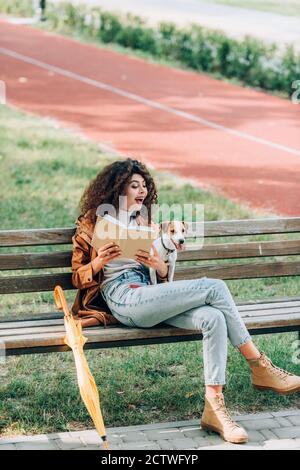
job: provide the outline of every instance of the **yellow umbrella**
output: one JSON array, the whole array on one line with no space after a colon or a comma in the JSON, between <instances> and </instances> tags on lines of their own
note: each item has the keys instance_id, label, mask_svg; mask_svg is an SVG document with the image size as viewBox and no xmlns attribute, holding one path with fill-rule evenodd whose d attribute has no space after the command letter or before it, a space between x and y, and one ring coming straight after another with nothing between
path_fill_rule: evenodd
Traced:
<instances>
[{"instance_id":1,"label":"yellow umbrella","mask_svg":"<svg viewBox=\"0 0 300 470\"><path fill-rule=\"evenodd\" d=\"M73 351L77 373L77 378L81 396L100 436L103 441L103 447L109 450L102 414L100 409L99 394L94 378L90 370L83 351L83 347L87 340L87 338L83 336L80 322L75 320L69 310L64 294L63 290L60 286L56 286L54 290L54 297L57 308L64 311L64 323L66 331L66 335L64 341Z\"/></svg>"}]
</instances>

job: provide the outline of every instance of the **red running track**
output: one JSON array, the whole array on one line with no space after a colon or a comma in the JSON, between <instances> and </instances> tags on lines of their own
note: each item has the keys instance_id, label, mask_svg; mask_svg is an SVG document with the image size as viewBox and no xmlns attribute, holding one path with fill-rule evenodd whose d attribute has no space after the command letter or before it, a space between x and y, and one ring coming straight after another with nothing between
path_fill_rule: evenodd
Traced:
<instances>
[{"instance_id":1,"label":"red running track","mask_svg":"<svg viewBox=\"0 0 300 470\"><path fill-rule=\"evenodd\" d=\"M40 115L53 117L74 128L79 128L87 135L123 153L136 157L157 168L166 169L191 179L205 188L211 188L233 200L248 204L252 207L275 215L300 216L300 105L260 92L226 83L200 74L153 64L94 46L82 44L70 39L40 31L31 27L11 24L4 20L0 20L0 79L6 82L8 103Z\"/></svg>"}]
</instances>

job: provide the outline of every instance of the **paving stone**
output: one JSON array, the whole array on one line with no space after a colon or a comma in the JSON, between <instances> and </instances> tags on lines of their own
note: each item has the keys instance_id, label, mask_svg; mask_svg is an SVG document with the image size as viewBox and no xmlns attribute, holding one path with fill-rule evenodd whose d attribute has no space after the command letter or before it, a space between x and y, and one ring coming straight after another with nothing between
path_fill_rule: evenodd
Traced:
<instances>
[{"instance_id":1,"label":"paving stone","mask_svg":"<svg viewBox=\"0 0 300 470\"><path fill-rule=\"evenodd\" d=\"M109 450L119 450L122 448L118 445L114 444L110 445L109 446Z\"/></svg>"},{"instance_id":2,"label":"paving stone","mask_svg":"<svg viewBox=\"0 0 300 470\"><path fill-rule=\"evenodd\" d=\"M251 420L247 420L242 422L242 426L247 430L256 430L258 431L262 429L268 429L277 428L280 426L276 419L274 418L272 419Z\"/></svg>"},{"instance_id":3,"label":"paving stone","mask_svg":"<svg viewBox=\"0 0 300 470\"><path fill-rule=\"evenodd\" d=\"M291 424L292 424L288 418L284 417L277 417L276 420L280 425L282 427L291 427ZM300 423L300 415L299 417L299 425Z\"/></svg>"},{"instance_id":4,"label":"paving stone","mask_svg":"<svg viewBox=\"0 0 300 470\"><path fill-rule=\"evenodd\" d=\"M57 446L55 445L55 441L51 440L53 441L44 442L32 441L33 442L28 441L24 442L19 442L15 444L17 450L57 450Z\"/></svg>"},{"instance_id":5,"label":"paving stone","mask_svg":"<svg viewBox=\"0 0 300 470\"><path fill-rule=\"evenodd\" d=\"M207 446L201 447L200 451L205 450L214 450L212 451L219 450L231 450L229 451L235 450L239 450L237 451L244 450L262 450L262 448L245 444L236 444L224 442L221 444L211 446Z\"/></svg>"},{"instance_id":6,"label":"paving stone","mask_svg":"<svg viewBox=\"0 0 300 470\"><path fill-rule=\"evenodd\" d=\"M284 410L275 412L271 412L271 414L275 417L280 416L278 417L295 416L300 415L300 410L296 409L292 410Z\"/></svg>"},{"instance_id":7,"label":"paving stone","mask_svg":"<svg viewBox=\"0 0 300 470\"><path fill-rule=\"evenodd\" d=\"M172 441L175 448L176 449L180 450L191 449L195 449L196 447L196 445L193 439L185 438L183 437L179 439L173 439L173 441Z\"/></svg>"},{"instance_id":8,"label":"paving stone","mask_svg":"<svg viewBox=\"0 0 300 470\"><path fill-rule=\"evenodd\" d=\"M146 441L148 440L147 436L143 433L135 432L128 432L128 433L120 435L120 436L124 442L124 443L129 442L133 442Z\"/></svg>"},{"instance_id":9,"label":"paving stone","mask_svg":"<svg viewBox=\"0 0 300 470\"><path fill-rule=\"evenodd\" d=\"M103 447L101 446L95 446L91 445L89 446L84 446L73 449L71 450L85 450L104 451ZM118 445L112 444L114 445L109 444L109 450L120 450L120 447Z\"/></svg>"},{"instance_id":10,"label":"paving stone","mask_svg":"<svg viewBox=\"0 0 300 470\"><path fill-rule=\"evenodd\" d=\"M20 437L16 436L14 437L0 438L0 446L3 445L5 445L14 444L18 442L22 442L22 439Z\"/></svg>"},{"instance_id":11,"label":"paving stone","mask_svg":"<svg viewBox=\"0 0 300 470\"><path fill-rule=\"evenodd\" d=\"M94 435L86 435L80 436L81 441L86 445L91 446L89 445L98 446L102 446L102 441L99 435L97 433ZM107 437L107 441L111 444L118 444L123 442L120 436L112 435L108 435Z\"/></svg>"},{"instance_id":12,"label":"paving stone","mask_svg":"<svg viewBox=\"0 0 300 470\"><path fill-rule=\"evenodd\" d=\"M294 426L296 427L284 428L277 428L273 429L273 432L281 439L299 438L300 436L300 426Z\"/></svg>"},{"instance_id":13,"label":"paving stone","mask_svg":"<svg viewBox=\"0 0 300 470\"><path fill-rule=\"evenodd\" d=\"M171 439L184 437L179 429L173 429L167 430L169 429L164 429L162 430L155 430L145 431L145 434L149 440L153 440L154 441L166 439L169 440Z\"/></svg>"},{"instance_id":14,"label":"paving stone","mask_svg":"<svg viewBox=\"0 0 300 470\"><path fill-rule=\"evenodd\" d=\"M198 420L171 422L161 423L157 423L145 425L140 425L124 427L107 428L106 430L108 434L111 431L115 433L122 433L130 431L134 431L137 432L147 430L151 430L155 429L156 430L160 429L175 428L193 426L195 427L199 425L199 418Z\"/></svg>"},{"instance_id":15,"label":"paving stone","mask_svg":"<svg viewBox=\"0 0 300 470\"><path fill-rule=\"evenodd\" d=\"M288 416L287 420L293 425L300 426L300 414L298 415L292 416Z\"/></svg>"},{"instance_id":16,"label":"paving stone","mask_svg":"<svg viewBox=\"0 0 300 470\"><path fill-rule=\"evenodd\" d=\"M106 433L107 437L112 438L121 438L122 433L116 433L111 431Z\"/></svg>"},{"instance_id":17,"label":"paving stone","mask_svg":"<svg viewBox=\"0 0 300 470\"><path fill-rule=\"evenodd\" d=\"M253 415L243 415L233 418L246 428L249 435L249 442L241 445L226 443L218 434L202 430L199 424L199 420L185 421L113 428L106 429L110 449L131 449L168 450L172 449L181 450L189 449L216 450L220 448L238 450L253 449L257 450L278 448L283 449L300 449L300 410L283 410L278 412L264 413ZM95 429L90 429L79 431L72 431L64 433L53 433L30 436L25 435L0 438L0 449L34 449L65 449L98 450L102 448L100 437Z\"/></svg>"},{"instance_id":18,"label":"paving stone","mask_svg":"<svg viewBox=\"0 0 300 470\"><path fill-rule=\"evenodd\" d=\"M193 440L195 444L197 450L198 449L202 449L200 448L204 447L208 445L208 440L204 438L198 437L199 438L195 437L197 438L194 437Z\"/></svg>"},{"instance_id":19,"label":"paving stone","mask_svg":"<svg viewBox=\"0 0 300 470\"><path fill-rule=\"evenodd\" d=\"M69 436L75 437L98 436L99 438L99 435L97 431L95 430L84 430L80 431L73 431L68 433ZM66 433L62 433L63 436ZM58 434L57 434L58 436L60 435Z\"/></svg>"},{"instance_id":20,"label":"paving stone","mask_svg":"<svg viewBox=\"0 0 300 470\"><path fill-rule=\"evenodd\" d=\"M62 438L69 437L69 438L73 435L80 436L84 431L79 431L75 432L67 432L51 433L44 435L41 436L45 436L47 440L56 440Z\"/></svg>"},{"instance_id":21,"label":"paving stone","mask_svg":"<svg viewBox=\"0 0 300 470\"><path fill-rule=\"evenodd\" d=\"M241 445L241 446L243 449L241 450L263 450L263 441L259 442L249 441L248 442Z\"/></svg>"},{"instance_id":22,"label":"paving stone","mask_svg":"<svg viewBox=\"0 0 300 470\"><path fill-rule=\"evenodd\" d=\"M156 444L159 445L160 449L163 450L175 450L175 448L172 441L167 440L164 440L160 441L156 441Z\"/></svg>"},{"instance_id":23,"label":"paving stone","mask_svg":"<svg viewBox=\"0 0 300 470\"><path fill-rule=\"evenodd\" d=\"M251 443L256 442L260 442L265 440L265 438L263 434L259 431L253 430L247 430L247 431L249 438L249 442Z\"/></svg>"},{"instance_id":24,"label":"paving stone","mask_svg":"<svg viewBox=\"0 0 300 470\"><path fill-rule=\"evenodd\" d=\"M9 437L5 437L0 439L0 445L5 444L13 443L32 442L48 442L49 440L48 436L45 434L41 434L37 435L29 435L31 436L26 435L22 435Z\"/></svg>"},{"instance_id":25,"label":"paving stone","mask_svg":"<svg viewBox=\"0 0 300 470\"><path fill-rule=\"evenodd\" d=\"M272 419L273 417L271 413L256 413L258 414L253 414L243 415L233 416L233 419L238 422L248 420L257 420L268 419Z\"/></svg>"},{"instance_id":26,"label":"paving stone","mask_svg":"<svg viewBox=\"0 0 300 470\"><path fill-rule=\"evenodd\" d=\"M209 434L206 439L209 445L219 445L223 443L224 443L224 441L219 435L215 434Z\"/></svg>"},{"instance_id":27,"label":"paving stone","mask_svg":"<svg viewBox=\"0 0 300 470\"><path fill-rule=\"evenodd\" d=\"M200 428L194 429L196 428L190 428L192 429L187 429L182 431L182 435L183 433L184 437L191 438L206 438L208 435L207 431L204 430Z\"/></svg>"},{"instance_id":28,"label":"paving stone","mask_svg":"<svg viewBox=\"0 0 300 470\"><path fill-rule=\"evenodd\" d=\"M15 450L17 449L15 445L13 444L4 444L0 445L0 451L3 450Z\"/></svg>"},{"instance_id":29,"label":"paving stone","mask_svg":"<svg viewBox=\"0 0 300 470\"><path fill-rule=\"evenodd\" d=\"M265 441L263 447L265 450L278 449L293 449L298 447L298 444L292 439L277 439L273 440L269 440Z\"/></svg>"},{"instance_id":30,"label":"paving stone","mask_svg":"<svg viewBox=\"0 0 300 470\"><path fill-rule=\"evenodd\" d=\"M151 441L146 441L142 442L137 442L136 443L130 442L125 443L120 445L120 449L133 450L145 449L146 450L160 450L160 448L157 442Z\"/></svg>"},{"instance_id":31,"label":"paving stone","mask_svg":"<svg viewBox=\"0 0 300 470\"><path fill-rule=\"evenodd\" d=\"M71 450L102 450L102 447L96 446L83 446L79 447ZM110 450L112 450L111 448L110 446Z\"/></svg>"},{"instance_id":32,"label":"paving stone","mask_svg":"<svg viewBox=\"0 0 300 470\"><path fill-rule=\"evenodd\" d=\"M74 449L85 445L84 442L81 441L80 437L66 436L61 436L60 439L55 440L50 442L55 442L58 447L63 450L72 449Z\"/></svg>"},{"instance_id":33,"label":"paving stone","mask_svg":"<svg viewBox=\"0 0 300 470\"><path fill-rule=\"evenodd\" d=\"M80 438L82 442L86 445L100 445L102 444L101 439L97 431L95 430L85 430L83 431L79 431L71 432L68 434L72 437ZM123 441L119 434L111 432L107 432L107 440L108 440L110 444L116 443L117 444Z\"/></svg>"},{"instance_id":34,"label":"paving stone","mask_svg":"<svg viewBox=\"0 0 300 470\"><path fill-rule=\"evenodd\" d=\"M258 431L266 438L264 439L279 439L271 430L267 429L266 430L262 430Z\"/></svg>"}]
</instances>

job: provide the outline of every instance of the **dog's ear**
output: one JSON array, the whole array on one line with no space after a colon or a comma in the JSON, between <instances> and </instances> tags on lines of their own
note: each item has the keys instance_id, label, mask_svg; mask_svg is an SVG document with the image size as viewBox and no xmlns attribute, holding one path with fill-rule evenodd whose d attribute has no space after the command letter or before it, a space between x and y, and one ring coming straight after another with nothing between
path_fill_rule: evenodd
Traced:
<instances>
[{"instance_id":1,"label":"dog's ear","mask_svg":"<svg viewBox=\"0 0 300 470\"><path fill-rule=\"evenodd\" d=\"M189 224L187 222L183 221L182 222L182 223L184 227L186 232L188 231Z\"/></svg>"},{"instance_id":2,"label":"dog's ear","mask_svg":"<svg viewBox=\"0 0 300 470\"><path fill-rule=\"evenodd\" d=\"M160 223L159 226L161 233L167 233L168 227L170 223L169 221L164 221Z\"/></svg>"}]
</instances>

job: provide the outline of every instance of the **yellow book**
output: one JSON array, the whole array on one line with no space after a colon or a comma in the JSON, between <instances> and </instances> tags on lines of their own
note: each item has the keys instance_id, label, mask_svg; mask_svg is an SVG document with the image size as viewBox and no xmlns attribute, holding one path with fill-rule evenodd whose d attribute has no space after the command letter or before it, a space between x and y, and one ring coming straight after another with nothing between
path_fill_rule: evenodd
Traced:
<instances>
[{"instance_id":1,"label":"yellow book","mask_svg":"<svg viewBox=\"0 0 300 470\"><path fill-rule=\"evenodd\" d=\"M122 258L130 258L134 259L137 251L141 249L150 252L153 241L157 238L158 234L156 230L150 227L140 226L127 226L117 219L107 214L104 217L98 216L96 222L91 244L97 250L103 246L110 242L114 242L119 246L122 251Z\"/></svg>"}]
</instances>

